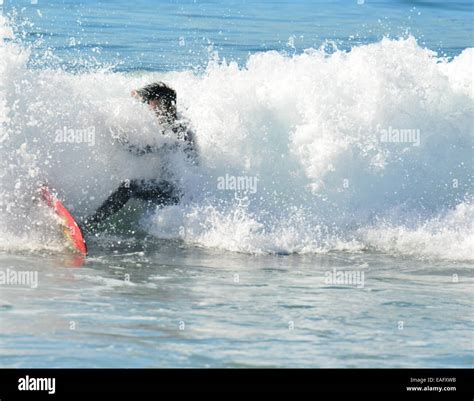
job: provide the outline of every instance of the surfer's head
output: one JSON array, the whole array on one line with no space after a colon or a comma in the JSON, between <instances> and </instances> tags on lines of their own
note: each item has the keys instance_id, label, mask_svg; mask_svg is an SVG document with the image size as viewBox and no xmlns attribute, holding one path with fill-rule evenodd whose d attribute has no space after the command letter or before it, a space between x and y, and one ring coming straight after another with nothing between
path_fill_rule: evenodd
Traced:
<instances>
[{"instance_id":1,"label":"surfer's head","mask_svg":"<svg viewBox=\"0 0 474 401\"><path fill-rule=\"evenodd\" d=\"M140 89L132 91L132 96L137 98L148 104L153 111L159 116L165 117L172 120L176 119L176 91L164 83L162 82L157 82L148 85Z\"/></svg>"}]
</instances>

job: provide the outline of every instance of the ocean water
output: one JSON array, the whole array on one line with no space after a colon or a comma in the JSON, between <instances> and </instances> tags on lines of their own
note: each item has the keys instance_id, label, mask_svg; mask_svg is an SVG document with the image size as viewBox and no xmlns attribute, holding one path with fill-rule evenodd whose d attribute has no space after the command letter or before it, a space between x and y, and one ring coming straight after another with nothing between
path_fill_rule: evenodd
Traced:
<instances>
[{"instance_id":1,"label":"ocean water","mask_svg":"<svg viewBox=\"0 0 474 401\"><path fill-rule=\"evenodd\" d=\"M131 2L15 1L3 0L0 27L0 367L473 367L473 305L474 217L472 172L474 121L474 67L473 4L469 1L145 1ZM157 178L164 165L183 193L181 204L157 209L134 201L97 232L85 233L90 253L84 261L66 249L53 215L34 200L38 185L47 182L79 220L92 213L125 178ZM153 155L137 157L122 149L115 136L126 135L132 143L157 145L170 140L156 135L159 126L147 108L130 98L130 90L157 80L166 81L178 91L178 111L196 135L200 164L191 166L180 151L164 160ZM21 271L31 279L19 286L12 281ZM232 179L240 179L244 186L232 187ZM74 131L72 142L61 133Z\"/></svg>"}]
</instances>

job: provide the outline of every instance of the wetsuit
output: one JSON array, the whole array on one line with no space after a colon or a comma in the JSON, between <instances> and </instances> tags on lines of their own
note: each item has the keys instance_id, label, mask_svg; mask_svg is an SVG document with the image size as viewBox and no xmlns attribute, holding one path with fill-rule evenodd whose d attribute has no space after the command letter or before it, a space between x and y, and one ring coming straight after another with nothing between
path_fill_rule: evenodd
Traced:
<instances>
[{"instance_id":1,"label":"wetsuit","mask_svg":"<svg viewBox=\"0 0 474 401\"><path fill-rule=\"evenodd\" d=\"M87 227L92 227L103 221L123 208L128 201L132 198L140 199L161 206L177 204L181 197L180 191L172 184L169 181L152 179L145 180L141 179L133 179L123 181L115 192L107 198L95 213L87 219L85 223ZM158 148L150 145L143 147L139 147L129 143L127 138L118 138L119 142L130 152L138 156L153 153L166 151L171 152L176 151L181 146L189 162L196 163L196 151L192 132L184 125L180 123L174 123L169 127L174 134L177 140L173 145L166 144Z\"/></svg>"}]
</instances>

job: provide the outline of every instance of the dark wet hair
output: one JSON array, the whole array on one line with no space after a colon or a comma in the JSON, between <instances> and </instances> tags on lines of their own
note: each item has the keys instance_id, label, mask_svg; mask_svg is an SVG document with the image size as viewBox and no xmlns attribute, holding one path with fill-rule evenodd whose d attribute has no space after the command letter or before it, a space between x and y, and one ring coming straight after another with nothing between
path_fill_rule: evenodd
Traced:
<instances>
[{"instance_id":1,"label":"dark wet hair","mask_svg":"<svg viewBox=\"0 0 474 401\"><path fill-rule=\"evenodd\" d=\"M161 102L172 115L176 114L176 91L164 83L162 82L157 82L148 85L142 88L137 90L137 93L143 101L149 103L150 101L157 100Z\"/></svg>"}]
</instances>

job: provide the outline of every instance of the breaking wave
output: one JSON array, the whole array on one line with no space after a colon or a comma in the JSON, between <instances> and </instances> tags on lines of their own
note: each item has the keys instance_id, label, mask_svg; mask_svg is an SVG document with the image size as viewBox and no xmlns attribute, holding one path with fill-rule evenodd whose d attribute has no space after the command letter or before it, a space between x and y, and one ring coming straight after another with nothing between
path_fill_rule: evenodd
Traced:
<instances>
[{"instance_id":1,"label":"breaking wave","mask_svg":"<svg viewBox=\"0 0 474 401\"><path fill-rule=\"evenodd\" d=\"M472 148L474 108L473 76L474 48L467 49L450 61L419 45L415 38L389 39L328 54L324 49L307 49L303 54L289 55L273 51L250 55L244 67L213 58L204 72L118 73L106 68L74 73L56 69L28 69L29 49L13 39L7 21L0 16L0 248L15 249L55 246L47 230L52 218L45 209L40 213L32 200L39 184L45 182L55 188L73 213L80 218L89 215L126 178L156 178L162 173L164 161L151 155L138 157L122 149L115 136L124 134L136 144L159 144L168 140L155 133L160 129L147 107L130 99L130 91L154 80L165 80L177 90L179 113L190 123L199 147L199 166L189 166L179 153L167 161L172 180L184 190L181 204L146 213L139 222L149 233L162 238L179 238L190 244L251 253L304 253L374 249L386 253L456 260L473 260ZM69 141L67 132L75 133Z\"/></svg>"}]
</instances>

